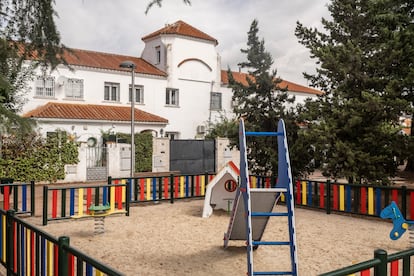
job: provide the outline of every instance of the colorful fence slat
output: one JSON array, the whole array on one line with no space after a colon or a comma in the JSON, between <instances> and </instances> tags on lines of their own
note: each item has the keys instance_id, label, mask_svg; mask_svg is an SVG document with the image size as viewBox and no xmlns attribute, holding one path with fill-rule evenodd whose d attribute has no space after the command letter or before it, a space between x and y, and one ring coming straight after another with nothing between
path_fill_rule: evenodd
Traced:
<instances>
[{"instance_id":1,"label":"colorful fence slat","mask_svg":"<svg viewBox=\"0 0 414 276\"><path fill-rule=\"evenodd\" d=\"M35 184L33 181L29 183L13 183L10 179L2 180L0 186L0 201L2 202L2 206L0 206L3 210L8 210L12 209L16 211L17 214L25 214L34 215L35 207Z\"/></svg>"},{"instance_id":2,"label":"colorful fence slat","mask_svg":"<svg viewBox=\"0 0 414 276\"><path fill-rule=\"evenodd\" d=\"M345 211L347 212L351 212L352 200L352 193L351 186L347 185L346 187L345 185L345 194L346 198L345 201Z\"/></svg>"},{"instance_id":3,"label":"colorful fence slat","mask_svg":"<svg viewBox=\"0 0 414 276\"><path fill-rule=\"evenodd\" d=\"M301 185L299 180L297 181L296 182L296 186L295 184L296 190L296 204L300 205L301 203L302 205L301 198Z\"/></svg>"},{"instance_id":4,"label":"colorful fence slat","mask_svg":"<svg viewBox=\"0 0 414 276\"><path fill-rule=\"evenodd\" d=\"M333 210L337 210L339 209L338 198L338 186L337 184L333 184L332 186L333 194Z\"/></svg>"},{"instance_id":5,"label":"colorful fence slat","mask_svg":"<svg viewBox=\"0 0 414 276\"><path fill-rule=\"evenodd\" d=\"M367 214L367 191L366 187L361 187L360 190L361 197L360 202L361 202L360 211L361 214Z\"/></svg>"},{"instance_id":6,"label":"colorful fence slat","mask_svg":"<svg viewBox=\"0 0 414 276\"><path fill-rule=\"evenodd\" d=\"M7 275L49 276L58 275L83 276L82 267L88 267L89 275L94 276L102 275L115 276L122 276L123 274L99 262L77 250L69 246L69 238L65 237L67 244L60 242L61 238L57 239L17 217L15 212L11 210L9 211L0 210L0 242L1 246L0 250L1 256L0 261L7 271ZM9 244L6 246L2 245Z\"/></svg>"},{"instance_id":7,"label":"colorful fence slat","mask_svg":"<svg viewBox=\"0 0 414 276\"><path fill-rule=\"evenodd\" d=\"M382 209L392 200L400 203L402 212L407 215L407 218L414 213L414 190L406 189L404 190L399 187L386 187L361 184L332 183L329 181L295 180L294 191L295 204L320 209L325 209L328 214L330 211L343 212L372 216L378 216ZM116 181L130 186L129 202L136 203L154 201L168 200L172 203L177 199L203 197L205 194L206 187L215 174L193 175L180 175L168 174L152 176L121 179L113 179L113 184ZM278 178L265 176L249 175L251 188L259 188L274 187ZM133 183L137 185L136 189Z\"/></svg>"},{"instance_id":8,"label":"colorful fence slat","mask_svg":"<svg viewBox=\"0 0 414 276\"><path fill-rule=\"evenodd\" d=\"M324 209L325 207L325 184L323 183L319 183L319 207Z\"/></svg>"},{"instance_id":9,"label":"colorful fence slat","mask_svg":"<svg viewBox=\"0 0 414 276\"><path fill-rule=\"evenodd\" d=\"M89 209L93 206L107 206L109 203L109 212L105 215L110 215L114 213L121 213L129 215L129 200L127 184L105 185L76 186L66 187L55 186L57 187L50 187L45 184L43 193L44 197L43 204L43 225L46 225L48 221L67 219L74 219L95 216ZM66 207L67 200L69 205L69 212ZM57 213L60 207L61 212ZM69 198L66 197L68 193Z\"/></svg>"},{"instance_id":10,"label":"colorful fence slat","mask_svg":"<svg viewBox=\"0 0 414 276\"><path fill-rule=\"evenodd\" d=\"M313 182L309 181L307 181L307 192L308 190L307 197L307 202L309 206L313 206Z\"/></svg>"}]
</instances>

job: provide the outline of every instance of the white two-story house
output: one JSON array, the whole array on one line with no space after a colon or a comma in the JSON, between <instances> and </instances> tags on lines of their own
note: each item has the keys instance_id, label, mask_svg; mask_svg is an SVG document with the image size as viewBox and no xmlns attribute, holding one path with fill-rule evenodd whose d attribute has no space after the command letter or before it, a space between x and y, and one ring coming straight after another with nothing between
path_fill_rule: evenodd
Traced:
<instances>
[{"instance_id":1,"label":"white two-story house","mask_svg":"<svg viewBox=\"0 0 414 276\"><path fill-rule=\"evenodd\" d=\"M64 56L71 68L61 65L55 70L45 75L39 71L34 81L26 104L23 109L23 115L37 120L41 133L60 129L74 135L79 142L86 142L91 136L99 140L102 132L130 132L131 118L131 87L132 75L130 69L121 68L120 64L125 61L131 61L136 65L135 74L135 132L151 131L154 136L164 136L176 139L187 139L202 138L211 122L216 122L221 114L232 115L232 91L227 86L227 73L221 67L220 56L216 48L218 41L207 34L182 21L178 21L143 37L142 40L145 44L141 57L127 56L76 49L66 52ZM315 97L320 91L285 81L282 86L287 86L290 93L296 96L296 101L301 102L308 97ZM243 80L243 73L234 72L236 78Z\"/></svg>"},{"instance_id":2,"label":"white two-story house","mask_svg":"<svg viewBox=\"0 0 414 276\"><path fill-rule=\"evenodd\" d=\"M217 50L218 41L209 35L182 21L178 21L143 37L144 47L141 57L114 54L75 49L65 52L64 57L71 68L61 65L51 72L38 71L32 84L30 92L27 96L27 103L23 108L23 116L35 119L38 123L38 131L45 135L58 129L66 132L74 139L81 144L80 153L89 151L90 147L102 144L102 133L132 133L131 113L134 109L134 133L149 132L155 137L162 137L172 139L203 139L211 123L219 122L222 116L232 116L232 91L228 86L227 70L222 68L220 56ZM128 176L130 171L130 148L125 145L118 154L111 155L110 168L99 168L93 164L97 161L81 157L79 165L66 167L67 175L65 181L81 181L95 179L94 175L104 179L106 174L114 176ZM295 96L298 103L309 97L315 97L322 92L284 80L281 86L288 86L288 92ZM168 170L168 157L164 148L154 153L153 170L161 171ZM245 79L246 74L234 71L233 76L242 83ZM132 75L132 68L120 68L125 61L136 66ZM136 100L132 106L131 99L132 91ZM117 146L112 143L108 150ZM154 169L154 163L160 167Z\"/></svg>"}]
</instances>

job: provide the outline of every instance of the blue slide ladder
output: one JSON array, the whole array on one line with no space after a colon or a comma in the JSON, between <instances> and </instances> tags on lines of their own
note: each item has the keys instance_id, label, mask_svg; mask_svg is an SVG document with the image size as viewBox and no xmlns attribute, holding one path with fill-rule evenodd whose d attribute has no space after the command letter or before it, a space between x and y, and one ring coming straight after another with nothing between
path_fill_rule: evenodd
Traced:
<instances>
[{"instance_id":1,"label":"blue slide ladder","mask_svg":"<svg viewBox=\"0 0 414 276\"><path fill-rule=\"evenodd\" d=\"M241 118L239 128L240 156L240 189L244 202L246 225L247 264L248 268L247 275L298 275L298 269L297 252L295 222L293 195L293 187L289 155L284 121L279 119L277 132L245 132L243 119ZM251 191L261 189L252 189L249 182L246 145L246 136L277 136L278 146L278 178L276 186L273 190L279 192L281 191L285 192L286 203L287 207L287 212L252 212L251 195ZM291 271L268 271L258 272L253 270L253 249L260 245L285 246L290 246ZM289 241L254 241L252 238L252 217L279 217L284 216L288 217ZM272 190L271 188L265 190Z\"/></svg>"}]
</instances>

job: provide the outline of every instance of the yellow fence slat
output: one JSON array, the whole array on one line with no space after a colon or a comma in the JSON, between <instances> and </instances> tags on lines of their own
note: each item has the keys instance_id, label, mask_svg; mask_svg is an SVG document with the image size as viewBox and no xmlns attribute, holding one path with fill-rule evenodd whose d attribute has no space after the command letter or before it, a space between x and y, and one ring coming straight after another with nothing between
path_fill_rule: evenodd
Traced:
<instances>
[{"instance_id":1,"label":"yellow fence slat","mask_svg":"<svg viewBox=\"0 0 414 276\"><path fill-rule=\"evenodd\" d=\"M151 178L146 178L146 200L149 200L147 201L151 200Z\"/></svg>"},{"instance_id":2,"label":"yellow fence slat","mask_svg":"<svg viewBox=\"0 0 414 276\"><path fill-rule=\"evenodd\" d=\"M307 183L306 181L302 181L301 183L302 195L302 203L303 205L307 205Z\"/></svg>"},{"instance_id":3,"label":"yellow fence slat","mask_svg":"<svg viewBox=\"0 0 414 276\"><path fill-rule=\"evenodd\" d=\"M110 211L113 212L115 211L115 187L113 184L110 188L110 195L111 193L110 200Z\"/></svg>"},{"instance_id":4,"label":"yellow fence slat","mask_svg":"<svg viewBox=\"0 0 414 276\"><path fill-rule=\"evenodd\" d=\"M85 189L81 188L79 189L78 190L78 216L83 216L83 204L84 190Z\"/></svg>"},{"instance_id":5,"label":"yellow fence slat","mask_svg":"<svg viewBox=\"0 0 414 276\"><path fill-rule=\"evenodd\" d=\"M185 180L184 176L181 176L180 179L180 197L184 197L185 196L184 193L184 184Z\"/></svg>"},{"instance_id":6,"label":"yellow fence slat","mask_svg":"<svg viewBox=\"0 0 414 276\"><path fill-rule=\"evenodd\" d=\"M201 182L201 189L200 193L202 197L203 196L205 195L205 184L206 176L200 176Z\"/></svg>"},{"instance_id":7,"label":"yellow fence slat","mask_svg":"<svg viewBox=\"0 0 414 276\"><path fill-rule=\"evenodd\" d=\"M126 195L125 189L126 191L126 186L122 186L122 202L124 203L126 202L126 198L125 193ZM126 179L122 179L121 184L125 184L123 185L127 184Z\"/></svg>"},{"instance_id":8,"label":"yellow fence slat","mask_svg":"<svg viewBox=\"0 0 414 276\"><path fill-rule=\"evenodd\" d=\"M339 209L340 211L344 211L345 209L345 198L344 185L339 185Z\"/></svg>"}]
</instances>

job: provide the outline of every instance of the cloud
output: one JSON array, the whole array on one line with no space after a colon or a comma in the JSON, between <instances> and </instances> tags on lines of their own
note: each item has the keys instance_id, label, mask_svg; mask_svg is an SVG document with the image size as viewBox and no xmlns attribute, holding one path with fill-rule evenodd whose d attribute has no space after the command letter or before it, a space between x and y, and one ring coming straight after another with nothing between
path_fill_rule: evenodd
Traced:
<instances>
[{"instance_id":1,"label":"cloud","mask_svg":"<svg viewBox=\"0 0 414 276\"><path fill-rule=\"evenodd\" d=\"M64 44L68 47L128 55L139 56L144 46L141 38L146 35L178 20L182 20L217 39L219 43L217 49L221 57L223 70L230 66L233 70L237 70L237 64L245 60L245 56L240 52L240 48L246 48L247 36L251 22L256 18L259 23L259 37L264 39L266 50L270 52L275 61L275 66L278 70L278 75L285 79L307 85L302 76L302 72L314 69L316 63L309 58L309 52L298 41L294 34L297 20L307 26L320 28L321 18L329 15L326 5L329 0L310 1L306 0L283 0L279 1L269 0L252 1L238 0L192 0L192 6L185 5L182 0L164 0L161 8L154 6L146 16L145 11L148 1L126 0L56 0L56 10L59 15L57 23Z\"/></svg>"}]
</instances>

